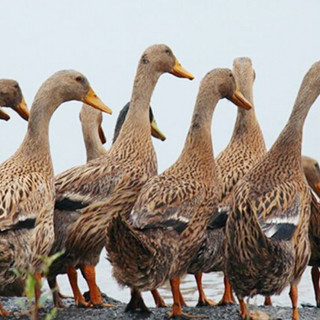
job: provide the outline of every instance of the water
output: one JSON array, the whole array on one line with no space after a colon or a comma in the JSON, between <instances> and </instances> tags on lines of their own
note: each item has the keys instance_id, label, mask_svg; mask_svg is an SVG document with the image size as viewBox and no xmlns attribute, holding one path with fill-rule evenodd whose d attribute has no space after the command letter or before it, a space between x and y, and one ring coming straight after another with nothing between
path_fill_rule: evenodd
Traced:
<instances>
[{"instance_id":1,"label":"water","mask_svg":"<svg viewBox=\"0 0 320 320\"><path fill-rule=\"evenodd\" d=\"M128 302L130 298L130 290L127 288L120 288L115 280L112 276L112 267L106 259L106 254L104 250L101 256L100 261L96 268L97 282L102 291L114 298L124 302ZM223 274L218 272L203 275L203 286L208 298L219 301L223 293ZM299 303L310 303L314 305L315 301L313 289L310 272L310 267L308 267L303 276L299 286ZM193 306L197 304L198 295L195 281L193 275L186 275L181 281L181 290L186 302L189 306ZM272 301L274 305L283 306L291 306L289 295L288 297L289 287L283 291L281 295L272 297ZM73 295L66 275L62 275L58 277L58 282L62 293L64 294ZM166 283L166 285L159 289L167 304L172 304L172 297L169 283ZM144 292L143 295L144 300L147 306L153 307L154 305L153 299L150 292ZM78 275L80 289L84 292L88 290L86 283L79 271L79 277ZM250 303L263 304L264 298L260 296L252 299Z\"/></svg>"}]
</instances>

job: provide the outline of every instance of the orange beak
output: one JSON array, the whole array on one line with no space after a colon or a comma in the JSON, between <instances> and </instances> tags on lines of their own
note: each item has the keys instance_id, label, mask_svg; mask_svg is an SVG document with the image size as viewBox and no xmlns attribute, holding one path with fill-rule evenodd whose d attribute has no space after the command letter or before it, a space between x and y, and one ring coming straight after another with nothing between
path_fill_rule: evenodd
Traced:
<instances>
[{"instance_id":1,"label":"orange beak","mask_svg":"<svg viewBox=\"0 0 320 320\"><path fill-rule=\"evenodd\" d=\"M10 116L6 113L0 108L0 119L7 121L10 119Z\"/></svg>"},{"instance_id":2,"label":"orange beak","mask_svg":"<svg viewBox=\"0 0 320 320\"><path fill-rule=\"evenodd\" d=\"M236 105L241 108L247 109L248 110L252 108L252 106L250 102L246 99L240 91L241 90L237 89L236 90L233 94L231 98L227 98L231 101Z\"/></svg>"},{"instance_id":3,"label":"orange beak","mask_svg":"<svg viewBox=\"0 0 320 320\"><path fill-rule=\"evenodd\" d=\"M183 78L187 78L191 80L195 79L194 78L194 76L182 67L178 60L175 57L175 62L174 66L171 70L170 73L178 77Z\"/></svg>"},{"instance_id":4,"label":"orange beak","mask_svg":"<svg viewBox=\"0 0 320 320\"><path fill-rule=\"evenodd\" d=\"M105 144L107 140L106 139L104 132L101 126L102 125L99 125L98 130L99 137L102 144Z\"/></svg>"},{"instance_id":5,"label":"orange beak","mask_svg":"<svg viewBox=\"0 0 320 320\"><path fill-rule=\"evenodd\" d=\"M23 97L22 100L20 104L18 105L16 110L21 117L25 120L28 121L30 114L30 112L24 99Z\"/></svg>"},{"instance_id":6,"label":"orange beak","mask_svg":"<svg viewBox=\"0 0 320 320\"><path fill-rule=\"evenodd\" d=\"M110 114L112 114L112 110L103 103L95 93L91 87L90 87L89 91L85 98L82 99L83 102L103 112Z\"/></svg>"},{"instance_id":7,"label":"orange beak","mask_svg":"<svg viewBox=\"0 0 320 320\"><path fill-rule=\"evenodd\" d=\"M318 197L320 198L320 182L318 182L315 186L314 190Z\"/></svg>"}]
</instances>

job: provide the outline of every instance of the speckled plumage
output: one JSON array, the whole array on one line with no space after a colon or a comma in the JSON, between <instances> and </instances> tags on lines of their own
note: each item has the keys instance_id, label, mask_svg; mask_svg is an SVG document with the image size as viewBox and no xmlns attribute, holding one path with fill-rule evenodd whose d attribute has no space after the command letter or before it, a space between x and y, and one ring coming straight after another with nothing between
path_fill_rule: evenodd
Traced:
<instances>
[{"instance_id":1,"label":"speckled plumage","mask_svg":"<svg viewBox=\"0 0 320 320\"><path fill-rule=\"evenodd\" d=\"M81 210L81 217L71 226L66 243L66 253L60 258L75 266L80 263L93 266L98 262L101 251L106 242L105 231L110 218L118 210L128 215L140 190L147 180L157 173L157 162L155 153L152 143L149 116L149 109L150 99L159 77L166 72L172 73L176 60L170 49L164 45L156 45L148 48L144 53L139 63L134 85L129 111L118 138L106 155L99 159L93 160L85 166L85 170L80 167L81 172L72 179L66 180L60 179L62 183L57 185L57 191L61 196L57 197L58 201L65 198L86 204L89 200L92 204ZM59 190L66 190L64 193Z\"/></svg>"},{"instance_id":2,"label":"speckled plumage","mask_svg":"<svg viewBox=\"0 0 320 320\"><path fill-rule=\"evenodd\" d=\"M2 241L2 248L6 254L0 256L0 265L4 267L0 271L0 275L5 275L9 266L15 268L41 273L43 264L42 257L48 255L54 240L53 223L53 211L55 194L53 172L49 147L49 122L53 113L62 102L75 99L80 100L85 98L90 88L87 80L79 72L69 70L57 72L42 85L36 96L31 110L27 133L24 140L16 153L0 166L0 237ZM0 279L1 286L6 286L14 277L4 277ZM2 258L5 260L10 256L15 259L12 264L3 263ZM3 249L6 243L8 250Z\"/></svg>"},{"instance_id":3,"label":"speckled plumage","mask_svg":"<svg viewBox=\"0 0 320 320\"><path fill-rule=\"evenodd\" d=\"M108 256L113 266L113 273L119 284L130 286L140 290L150 290L162 285L167 280L182 276L187 270L193 255L199 247L204 236L206 227L218 202L218 183L211 138L211 122L214 109L219 99L226 97L230 99L236 88L234 77L229 69L215 69L207 74L201 83L192 120L183 151L177 161L168 169L161 174L149 180L143 188L131 212L127 223L125 216L119 215L114 218L107 231L109 241L107 242ZM174 297L174 304L178 303Z\"/></svg>"},{"instance_id":4,"label":"speckled plumage","mask_svg":"<svg viewBox=\"0 0 320 320\"><path fill-rule=\"evenodd\" d=\"M302 159L302 164L305 175L309 185L313 191L316 195L312 194L311 208L311 212L309 230L309 234L311 254L309 264L312 268L311 272L317 307L320 307L320 285L319 281L320 277L319 269L320 265L320 205L318 199L320 195L320 170L318 162L316 160L309 157L303 156Z\"/></svg>"},{"instance_id":5,"label":"speckled plumage","mask_svg":"<svg viewBox=\"0 0 320 320\"><path fill-rule=\"evenodd\" d=\"M216 161L219 174L219 181L221 189L221 193L219 201L223 207L233 187L262 157L265 153L266 149L262 133L258 122L256 118L254 108L250 110L244 110L238 107L238 114L231 140L226 148L217 156ZM219 227L209 226L206 233L205 239L198 252L194 257L192 262L188 269L188 273L197 275L202 272L224 271L225 225ZM255 75L250 58L236 58L234 62L233 72L237 81L239 88L249 102L253 105L253 86ZM210 303L199 289L199 305Z\"/></svg>"},{"instance_id":6,"label":"speckled plumage","mask_svg":"<svg viewBox=\"0 0 320 320\"><path fill-rule=\"evenodd\" d=\"M320 62L316 62L306 74L301 86L292 112L288 122L277 140L261 162L250 171L244 177L234 188L232 195L232 209L228 218L226 231L227 239L227 273L233 288L242 302L241 305L243 317L248 316L243 308L243 297L258 294L269 295L280 292L286 285L291 284L291 295L293 306L293 319L298 319L296 284L297 285L310 257L310 249L308 236L311 194L304 175L301 163L301 148L303 124L311 106L320 93Z\"/></svg>"},{"instance_id":7,"label":"speckled plumage","mask_svg":"<svg viewBox=\"0 0 320 320\"><path fill-rule=\"evenodd\" d=\"M80 116L82 126L82 130L86 148L87 161L90 162L90 161L106 155L107 151L103 146L103 144L106 140L101 127L102 115L100 111L92 109L90 106L84 105L81 111ZM59 204L57 202L54 214L55 240L50 255L58 252L62 252L65 248L65 243L71 228L81 215L79 208L83 206L81 205L77 210L72 206L72 202L65 203ZM68 259L63 259L62 257L55 261L51 267L48 277L49 284L52 289L56 286L56 275L59 274L66 273L68 264ZM86 167L85 165L80 167L84 170L79 170L79 167L72 168L58 175L55 182L57 186L61 186L61 178L65 181L70 180L75 181L75 179L80 173L85 171ZM115 142L119 134L128 112L130 103L127 103L122 109L119 114L115 128L113 142ZM59 193L57 192L57 198L62 202L70 199L60 197L60 193L66 194L70 184L64 183L64 189L59 188ZM55 304L60 307L63 306L58 295L57 290L52 290L53 293ZM153 114L150 107L150 123L154 120ZM93 199L88 198L88 204L90 200L94 203ZM103 165L103 159L98 165Z\"/></svg>"}]
</instances>

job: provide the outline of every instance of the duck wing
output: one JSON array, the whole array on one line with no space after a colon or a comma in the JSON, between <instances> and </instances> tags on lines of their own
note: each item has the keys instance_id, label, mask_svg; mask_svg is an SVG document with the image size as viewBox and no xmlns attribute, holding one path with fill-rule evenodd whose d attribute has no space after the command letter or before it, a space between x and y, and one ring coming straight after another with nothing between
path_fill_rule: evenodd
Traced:
<instances>
[{"instance_id":1,"label":"duck wing","mask_svg":"<svg viewBox=\"0 0 320 320\"><path fill-rule=\"evenodd\" d=\"M25 174L9 179L4 179L1 181L0 194L0 231L3 231L14 228L21 222L29 220L35 220L41 211L53 209L48 207L47 203L51 203L54 196L54 194L49 192L50 188L49 182L42 174L33 172L34 173Z\"/></svg>"},{"instance_id":2,"label":"duck wing","mask_svg":"<svg viewBox=\"0 0 320 320\"><path fill-rule=\"evenodd\" d=\"M256 213L260 225L265 235L269 238L280 240L290 240L299 222L301 211L301 193L297 190L301 189L291 182L287 182L278 185L262 195L257 196L254 187L250 191L250 204L252 211Z\"/></svg>"},{"instance_id":3,"label":"duck wing","mask_svg":"<svg viewBox=\"0 0 320 320\"><path fill-rule=\"evenodd\" d=\"M200 206L205 196L204 188L199 183L191 182L172 176L157 176L147 183L143 189L130 215L129 221L135 228L142 229L162 228L167 229L173 229L180 233L185 229L195 212L196 208Z\"/></svg>"}]
</instances>

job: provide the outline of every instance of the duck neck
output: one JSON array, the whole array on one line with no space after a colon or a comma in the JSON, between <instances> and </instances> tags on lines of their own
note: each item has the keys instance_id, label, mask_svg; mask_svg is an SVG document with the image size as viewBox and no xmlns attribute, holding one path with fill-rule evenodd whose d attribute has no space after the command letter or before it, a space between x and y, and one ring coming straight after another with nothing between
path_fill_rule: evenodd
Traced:
<instances>
[{"instance_id":1,"label":"duck neck","mask_svg":"<svg viewBox=\"0 0 320 320\"><path fill-rule=\"evenodd\" d=\"M253 109L249 110L246 110L239 108L238 109L237 117L232 136L230 143L233 144L237 144L241 141L245 141L247 144L251 145L254 141L258 140L262 140L264 145L262 133Z\"/></svg>"},{"instance_id":2,"label":"duck neck","mask_svg":"<svg viewBox=\"0 0 320 320\"><path fill-rule=\"evenodd\" d=\"M134 83L130 106L126 119L120 132L118 137L112 146L111 152L122 153L126 154L126 159L131 156L136 157L140 149L144 153L147 151L145 147L146 146L153 150L151 139L151 132L149 116L149 106L151 97L156 84L161 74L152 69L153 66L139 65ZM131 152L127 152L129 148ZM142 158L143 154L141 154Z\"/></svg>"},{"instance_id":3,"label":"duck neck","mask_svg":"<svg viewBox=\"0 0 320 320\"><path fill-rule=\"evenodd\" d=\"M107 153L107 152L102 143L99 136L98 129L97 127L93 129L88 126L82 125L83 136L85 145L87 158L87 162L97 158Z\"/></svg>"},{"instance_id":4,"label":"duck neck","mask_svg":"<svg viewBox=\"0 0 320 320\"><path fill-rule=\"evenodd\" d=\"M311 80L306 76L301 86L296 100L291 114L287 123L276 142L272 148L272 152L276 152L286 158L288 162L297 161L301 164L301 152L302 142L303 128L305 120L312 105L320 93L316 90L315 86L312 86Z\"/></svg>"},{"instance_id":5,"label":"duck neck","mask_svg":"<svg viewBox=\"0 0 320 320\"><path fill-rule=\"evenodd\" d=\"M200 180L209 180L213 181L216 175L211 134L211 130L212 118L215 107L220 98L213 90L209 88L200 88L195 107L191 123L189 130L182 153L178 160L178 163L190 166L190 162L195 169L194 172Z\"/></svg>"},{"instance_id":6,"label":"duck neck","mask_svg":"<svg viewBox=\"0 0 320 320\"><path fill-rule=\"evenodd\" d=\"M35 98L34 102L32 106L29 119L27 132L23 142L20 149L24 155L30 158L37 158L38 156L45 155L50 159L49 140L49 124L51 117L54 112L62 102L58 94L46 87L42 87L39 91Z\"/></svg>"},{"instance_id":7,"label":"duck neck","mask_svg":"<svg viewBox=\"0 0 320 320\"><path fill-rule=\"evenodd\" d=\"M234 128L233 133L230 144L238 145L242 141L246 143L246 145L252 146L256 145L255 141L259 141L260 146L262 144L265 150L264 141L261 130L256 117L254 107L249 110L245 110L241 108L238 108L236 122ZM253 82L247 81L244 79L239 82L239 88L242 93L247 100L254 106L253 95Z\"/></svg>"}]
</instances>

